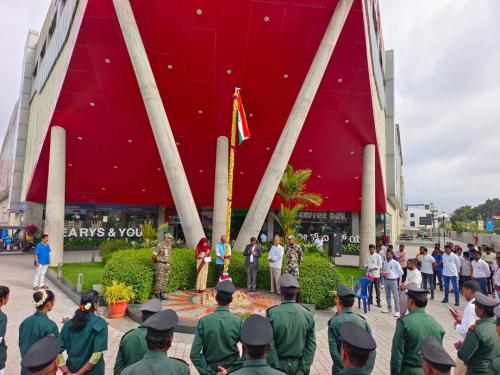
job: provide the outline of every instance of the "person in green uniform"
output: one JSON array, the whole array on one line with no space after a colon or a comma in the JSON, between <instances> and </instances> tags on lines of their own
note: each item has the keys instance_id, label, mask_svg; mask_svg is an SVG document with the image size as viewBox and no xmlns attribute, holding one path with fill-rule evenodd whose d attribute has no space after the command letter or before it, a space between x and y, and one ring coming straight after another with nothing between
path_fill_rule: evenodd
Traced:
<instances>
[{"instance_id":1,"label":"person in green uniform","mask_svg":"<svg viewBox=\"0 0 500 375\"><path fill-rule=\"evenodd\" d=\"M178 321L178 317L175 311L169 309L153 314L143 325L147 330L146 339L148 351L141 360L129 366L123 370L121 374L126 375L186 375L190 373L189 367L187 363L181 359L167 356L168 351L172 344L174 330Z\"/></svg>"},{"instance_id":2,"label":"person in green uniform","mask_svg":"<svg viewBox=\"0 0 500 375\"><path fill-rule=\"evenodd\" d=\"M343 367L342 359L340 354L341 342L340 327L345 322L353 322L362 328L367 332L371 334L371 329L369 325L363 317L355 313L352 308L355 298L355 294L352 290L341 284L337 287L336 305L337 313L328 321L328 338L330 354L333 362L332 367L332 374L338 374ZM366 369L370 374L373 369L376 356L375 349L370 352L370 357L366 364Z\"/></svg>"},{"instance_id":3,"label":"person in green uniform","mask_svg":"<svg viewBox=\"0 0 500 375\"><path fill-rule=\"evenodd\" d=\"M434 338L429 336L423 339L420 354L422 357L422 367L424 375L451 375L451 367L456 367L456 364L440 343Z\"/></svg>"},{"instance_id":4,"label":"person in green uniform","mask_svg":"<svg viewBox=\"0 0 500 375\"><path fill-rule=\"evenodd\" d=\"M315 331L315 324L314 317L308 309L296 303L296 298L299 286L297 279L289 273L284 273L279 279L280 289L282 300L281 304L270 308L266 312L266 316L273 328L273 344L267 358L268 364L272 367L279 368L292 375L299 374L309 374L310 369L316 348Z\"/></svg>"},{"instance_id":5,"label":"person in green uniform","mask_svg":"<svg viewBox=\"0 0 500 375\"><path fill-rule=\"evenodd\" d=\"M49 319L48 314L53 308L55 304L55 294L50 290L41 289L33 294L33 304L37 311L32 315L24 320L19 327L19 341L18 341L21 357L24 358L24 356L33 344L40 339L46 336L52 335L57 339L59 336L59 331L56 323ZM28 375L28 370L24 368L20 371L22 375Z\"/></svg>"},{"instance_id":6,"label":"person in green uniform","mask_svg":"<svg viewBox=\"0 0 500 375\"><path fill-rule=\"evenodd\" d=\"M341 324L339 331L342 343L341 348L341 355L343 366L343 368L339 369L338 374L354 374L367 375L371 374L371 370L366 366L371 357L371 353L376 349L376 343L371 334L366 329L355 322L347 321Z\"/></svg>"},{"instance_id":7,"label":"person in green uniform","mask_svg":"<svg viewBox=\"0 0 500 375\"><path fill-rule=\"evenodd\" d=\"M145 338L148 330L141 324L138 328L128 331L121 339L120 343L114 368L114 374L119 375L122 370L128 366L137 362L142 359L145 354L148 350L147 344ZM146 322L149 317L158 312L162 311L162 305L160 300L156 299L152 299L140 307L142 323Z\"/></svg>"},{"instance_id":8,"label":"person in green uniform","mask_svg":"<svg viewBox=\"0 0 500 375\"><path fill-rule=\"evenodd\" d=\"M420 289L412 285L408 285L407 293L409 313L397 320L395 333L393 337L391 354L390 371L391 375L419 375L423 374L422 365L422 358L418 353L420 349L423 339L428 336L432 336L442 343L445 331L441 325L430 315L425 312L425 308L428 302L427 297L428 291Z\"/></svg>"},{"instance_id":9,"label":"person in green uniform","mask_svg":"<svg viewBox=\"0 0 500 375\"><path fill-rule=\"evenodd\" d=\"M490 374L499 375L500 373L500 356L497 356L493 361L490 367ZM496 331L500 341L500 305L499 305L494 308L494 313L496 317Z\"/></svg>"},{"instance_id":10,"label":"person in green uniform","mask_svg":"<svg viewBox=\"0 0 500 375\"><path fill-rule=\"evenodd\" d=\"M269 351L273 337L273 332L272 327L268 320L262 316L258 315L251 315L246 319L241 328L241 340L243 347L243 352L245 356L245 361L242 368L228 373L224 371L220 371L218 375L232 374L237 375L277 375L285 373L283 370L274 369L267 364L266 357L266 352Z\"/></svg>"},{"instance_id":11,"label":"person in green uniform","mask_svg":"<svg viewBox=\"0 0 500 375\"><path fill-rule=\"evenodd\" d=\"M60 355L60 365L61 371L82 374L95 374L104 375L105 371L105 365L103 356L103 352L108 349L108 331L107 322L102 318L96 315L95 311L98 304L98 292L92 291L82 295L79 308L75 312L73 318L67 321L62 328L59 341L61 346L62 351L66 350L67 354L67 361Z\"/></svg>"},{"instance_id":12,"label":"person in green uniform","mask_svg":"<svg viewBox=\"0 0 500 375\"><path fill-rule=\"evenodd\" d=\"M169 299L164 295L164 291L168 284L168 281L171 270L171 256L173 237L170 233L166 233L164 237L164 241L159 243L153 253L152 258L154 264L155 272L155 295L158 299L163 300Z\"/></svg>"},{"instance_id":13,"label":"person in green uniform","mask_svg":"<svg viewBox=\"0 0 500 375\"><path fill-rule=\"evenodd\" d=\"M229 308L235 288L231 281L225 280L218 283L216 287L216 299L218 306L214 312L202 317L199 321L196 330L190 354L191 361L201 375L218 374L218 371L224 369L229 370L241 368L243 362L237 345L240 340L240 332L243 321L239 316L229 311Z\"/></svg>"},{"instance_id":14,"label":"person in green uniform","mask_svg":"<svg viewBox=\"0 0 500 375\"><path fill-rule=\"evenodd\" d=\"M475 292L475 312L478 319L474 325L470 326L464 340L461 344L457 344L458 353L458 357L463 360L467 368L467 375L475 375L488 374L490 366L495 359L500 356L500 341L494 328L495 319L494 308L500 304L500 301L486 296L479 292Z\"/></svg>"},{"instance_id":15,"label":"person in green uniform","mask_svg":"<svg viewBox=\"0 0 500 375\"><path fill-rule=\"evenodd\" d=\"M46 336L35 342L25 354L21 362L21 366L27 369L28 374L37 375L56 375L58 368L58 357L60 353L60 347L56 338L52 336Z\"/></svg>"},{"instance_id":16,"label":"person in green uniform","mask_svg":"<svg viewBox=\"0 0 500 375\"><path fill-rule=\"evenodd\" d=\"M5 368L7 357L7 347L5 342L5 338L7 325L7 315L2 311L2 307L8 303L9 299L10 289L6 286L0 286L0 375L5 375Z\"/></svg>"}]
</instances>

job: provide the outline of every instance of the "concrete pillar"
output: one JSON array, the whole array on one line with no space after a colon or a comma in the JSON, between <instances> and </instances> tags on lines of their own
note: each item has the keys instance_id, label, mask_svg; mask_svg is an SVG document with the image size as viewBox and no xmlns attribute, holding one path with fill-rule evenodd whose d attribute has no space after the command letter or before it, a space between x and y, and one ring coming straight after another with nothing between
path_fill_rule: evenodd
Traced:
<instances>
[{"instance_id":1,"label":"concrete pillar","mask_svg":"<svg viewBox=\"0 0 500 375\"><path fill-rule=\"evenodd\" d=\"M271 211L269 211L267 217L267 233L268 241L269 241L273 240L274 236L274 223L273 212Z\"/></svg>"},{"instance_id":2,"label":"concrete pillar","mask_svg":"<svg viewBox=\"0 0 500 375\"><path fill-rule=\"evenodd\" d=\"M214 249L221 236L226 234L227 216L228 181L228 146L229 142L227 137L223 136L217 137L216 160L214 197L213 212L212 235L212 249Z\"/></svg>"},{"instance_id":3,"label":"concrete pillar","mask_svg":"<svg viewBox=\"0 0 500 375\"><path fill-rule=\"evenodd\" d=\"M26 201L26 204L24 214L24 221L20 224L26 226L32 224L36 225L39 230L43 230L42 226L43 224L43 215L44 205L40 203Z\"/></svg>"},{"instance_id":4,"label":"concrete pillar","mask_svg":"<svg viewBox=\"0 0 500 375\"><path fill-rule=\"evenodd\" d=\"M65 199L65 182L66 160L66 130L58 126L52 126L51 131L49 162L46 205L45 224L45 233L49 235L49 241L51 249L51 265L57 265L63 262L64 238L64 221Z\"/></svg>"},{"instance_id":5,"label":"concrete pillar","mask_svg":"<svg viewBox=\"0 0 500 375\"><path fill-rule=\"evenodd\" d=\"M113 0L116 13L139 86L164 169L175 205L186 240L188 246L194 248L204 234L201 222L180 156L175 141L154 77L129 0Z\"/></svg>"},{"instance_id":6,"label":"concrete pillar","mask_svg":"<svg viewBox=\"0 0 500 375\"><path fill-rule=\"evenodd\" d=\"M369 252L368 249L369 244L375 244L376 236L376 227L375 184L375 145L369 144L364 147L363 164L362 192L361 211L360 234L360 248L359 265L361 268L364 264L365 259Z\"/></svg>"},{"instance_id":7,"label":"concrete pillar","mask_svg":"<svg viewBox=\"0 0 500 375\"><path fill-rule=\"evenodd\" d=\"M358 236L360 233L360 227L359 229L360 224L360 220L359 213L357 212L352 212L352 236Z\"/></svg>"},{"instance_id":8,"label":"concrete pillar","mask_svg":"<svg viewBox=\"0 0 500 375\"><path fill-rule=\"evenodd\" d=\"M340 0L334 12L303 83L268 165L235 243L234 249L242 251L250 237L257 236L262 226L291 155L320 84L353 2L353 0Z\"/></svg>"}]
</instances>

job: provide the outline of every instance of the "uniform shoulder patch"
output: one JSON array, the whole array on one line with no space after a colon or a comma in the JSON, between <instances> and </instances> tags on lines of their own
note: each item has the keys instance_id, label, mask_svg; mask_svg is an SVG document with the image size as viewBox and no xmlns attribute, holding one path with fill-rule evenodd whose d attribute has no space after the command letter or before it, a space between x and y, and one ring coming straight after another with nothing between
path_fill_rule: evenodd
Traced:
<instances>
[{"instance_id":1,"label":"uniform shoulder patch","mask_svg":"<svg viewBox=\"0 0 500 375\"><path fill-rule=\"evenodd\" d=\"M128 331L122 336L121 341L122 342L126 336L130 333L136 329L132 329Z\"/></svg>"},{"instance_id":2,"label":"uniform shoulder patch","mask_svg":"<svg viewBox=\"0 0 500 375\"><path fill-rule=\"evenodd\" d=\"M181 362L187 366L189 367L189 364L184 360L180 358L172 357L168 357L171 359Z\"/></svg>"},{"instance_id":3,"label":"uniform shoulder patch","mask_svg":"<svg viewBox=\"0 0 500 375\"><path fill-rule=\"evenodd\" d=\"M266 308L266 313L279 306L281 305L275 305L273 306L272 306L267 309Z\"/></svg>"}]
</instances>

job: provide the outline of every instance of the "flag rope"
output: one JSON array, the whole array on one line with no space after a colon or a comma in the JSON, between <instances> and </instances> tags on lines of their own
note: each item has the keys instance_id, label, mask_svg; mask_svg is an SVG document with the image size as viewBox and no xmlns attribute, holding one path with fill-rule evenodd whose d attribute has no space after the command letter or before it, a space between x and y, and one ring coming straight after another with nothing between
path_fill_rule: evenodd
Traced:
<instances>
[{"instance_id":1,"label":"flag rope","mask_svg":"<svg viewBox=\"0 0 500 375\"><path fill-rule=\"evenodd\" d=\"M227 210L226 235L226 239L224 259L224 273L228 273L229 263L229 250L231 223L232 204L233 186L234 167L235 161L236 130L237 122L238 102L239 88L235 88L235 91L233 95L233 106L232 119L231 132L229 160L228 177L228 187Z\"/></svg>"}]
</instances>

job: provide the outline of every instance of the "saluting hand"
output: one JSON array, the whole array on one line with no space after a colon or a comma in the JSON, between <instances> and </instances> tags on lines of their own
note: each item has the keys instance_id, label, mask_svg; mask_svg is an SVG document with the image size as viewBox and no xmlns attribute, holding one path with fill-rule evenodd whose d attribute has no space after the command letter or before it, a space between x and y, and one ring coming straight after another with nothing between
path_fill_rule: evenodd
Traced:
<instances>
[{"instance_id":1,"label":"saluting hand","mask_svg":"<svg viewBox=\"0 0 500 375\"><path fill-rule=\"evenodd\" d=\"M227 374L227 370L224 368L220 366L217 366L218 370L218 375L225 375Z\"/></svg>"}]
</instances>

